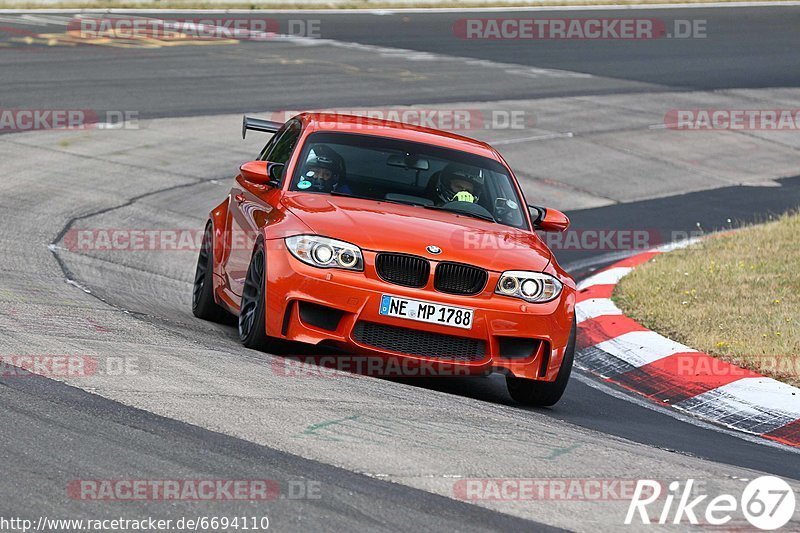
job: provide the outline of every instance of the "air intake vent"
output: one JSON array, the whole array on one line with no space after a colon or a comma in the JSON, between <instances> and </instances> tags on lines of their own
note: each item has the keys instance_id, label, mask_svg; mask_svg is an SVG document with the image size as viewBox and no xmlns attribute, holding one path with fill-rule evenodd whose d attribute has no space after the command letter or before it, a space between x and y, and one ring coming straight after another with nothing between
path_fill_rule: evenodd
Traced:
<instances>
[{"instance_id":1,"label":"air intake vent","mask_svg":"<svg viewBox=\"0 0 800 533\"><path fill-rule=\"evenodd\" d=\"M354 328L353 337L358 343L389 351L403 353L422 357L462 361L479 361L484 358L486 345L482 340L428 332L424 331L369 322L359 321Z\"/></svg>"}]
</instances>

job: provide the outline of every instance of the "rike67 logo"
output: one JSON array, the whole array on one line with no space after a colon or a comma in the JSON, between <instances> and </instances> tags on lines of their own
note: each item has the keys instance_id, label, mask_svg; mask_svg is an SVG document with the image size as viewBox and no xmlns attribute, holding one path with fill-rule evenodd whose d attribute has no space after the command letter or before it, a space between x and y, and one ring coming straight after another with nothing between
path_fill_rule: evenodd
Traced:
<instances>
[{"instance_id":1,"label":"rike67 logo","mask_svg":"<svg viewBox=\"0 0 800 533\"><path fill-rule=\"evenodd\" d=\"M718 495L709 500L709 494L698 494L693 490L695 479L688 479L682 488L680 481L674 481L669 484L667 493L663 495L661 483L653 480L638 480L624 523L629 525L640 521L644 524L682 524L721 526L731 523L735 514L741 513L750 525L761 530L775 530L783 527L789 522L794 514L796 502L793 488L783 479L773 476L762 476L749 482L743 490L740 498L727 494ZM650 511L655 511L655 515L651 517Z\"/></svg>"}]
</instances>

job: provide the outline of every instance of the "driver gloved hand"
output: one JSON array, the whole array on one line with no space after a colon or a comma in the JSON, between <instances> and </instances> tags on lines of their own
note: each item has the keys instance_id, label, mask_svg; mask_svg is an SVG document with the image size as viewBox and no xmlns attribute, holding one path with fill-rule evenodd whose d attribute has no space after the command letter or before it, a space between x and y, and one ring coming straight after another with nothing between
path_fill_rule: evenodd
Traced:
<instances>
[{"instance_id":1,"label":"driver gloved hand","mask_svg":"<svg viewBox=\"0 0 800 533\"><path fill-rule=\"evenodd\" d=\"M461 191L456 193L452 200L453 201L457 201L473 203L476 201L476 197L468 191Z\"/></svg>"}]
</instances>

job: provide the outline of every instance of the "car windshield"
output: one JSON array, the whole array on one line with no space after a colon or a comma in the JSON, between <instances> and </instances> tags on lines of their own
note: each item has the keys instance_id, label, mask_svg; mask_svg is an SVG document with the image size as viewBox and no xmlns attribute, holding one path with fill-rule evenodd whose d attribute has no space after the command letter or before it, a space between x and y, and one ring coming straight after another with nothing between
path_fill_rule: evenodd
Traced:
<instances>
[{"instance_id":1,"label":"car windshield","mask_svg":"<svg viewBox=\"0 0 800 533\"><path fill-rule=\"evenodd\" d=\"M371 135L319 132L309 136L300 155L299 163L292 179L289 190L351 196L373 200L408 204L430 209L438 209L528 230L523 203L506 168L499 162L469 153L430 145Z\"/></svg>"}]
</instances>

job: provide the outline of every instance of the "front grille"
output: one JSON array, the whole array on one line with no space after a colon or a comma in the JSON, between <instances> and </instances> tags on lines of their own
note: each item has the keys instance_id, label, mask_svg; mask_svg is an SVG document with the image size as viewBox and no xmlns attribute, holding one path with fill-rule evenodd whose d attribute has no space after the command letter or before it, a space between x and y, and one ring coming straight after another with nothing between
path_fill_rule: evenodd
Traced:
<instances>
[{"instance_id":1,"label":"front grille","mask_svg":"<svg viewBox=\"0 0 800 533\"><path fill-rule=\"evenodd\" d=\"M410 255L387 253L379 253L376 258L376 269L379 276L384 280L388 282L409 287L422 287L426 285L430 274L430 264L426 259Z\"/></svg>"},{"instance_id":2,"label":"front grille","mask_svg":"<svg viewBox=\"0 0 800 533\"><path fill-rule=\"evenodd\" d=\"M369 322L359 321L354 328L353 337L359 343L385 350L424 357L462 361L481 361L485 355L485 342L481 340L454 336L380 324Z\"/></svg>"},{"instance_id":3,"label":"front grille","mask_svg":"<svg viewBox=\"0 0 800 533\"><path fill-rule=\"evenodd\" d=\"M465 295L472 295L477 294L482 291L485 286L488 279L488 274L485 270L468 265L456 263L442 262L437 266L434 281L434 285L437 290L447 293Z\"/></svg>"}]
</instances>

